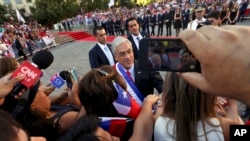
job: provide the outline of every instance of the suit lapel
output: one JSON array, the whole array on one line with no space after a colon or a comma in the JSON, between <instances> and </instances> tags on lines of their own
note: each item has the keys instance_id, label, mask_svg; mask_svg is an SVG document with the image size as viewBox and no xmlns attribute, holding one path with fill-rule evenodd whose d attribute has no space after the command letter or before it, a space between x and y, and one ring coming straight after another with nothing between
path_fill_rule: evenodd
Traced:
<instances>
[{"instance_id":1,"label":"suit lapel","mask_svg":"<svg viewBox=\"0 0 250 141\"><path fill-rule=\"evenodd\" d=\"M108 47L113 57L114 62L116 63L114 54L113 53L111 48L111 44L107 44ZM106 56L106 58L107 58L107 57Z\"/></svg>"},{"instance_id":2,"label":"suit lapel","mask_svg":"<svg viewBox=\"0 0 250 141\"><path fill-rule=\"evenodd\" d=\"M96 45L96 49L101 58L104 59L103 61L109 64L108 58L107 58L105 54L101 48L97 43Z\"/></svg>"},{"instance_id":3,"label":"suit lapel","mask_svg":"<svg viewBox=\"0 0 250 141\"><path fill-rule=\"evenodd\" d=\"M138 86L141 82L141 71L139 71L138 67L138 63L136 60L134 63L134 67L135 81L135 85L137 85Z\"/></svg>"}]
</instances>

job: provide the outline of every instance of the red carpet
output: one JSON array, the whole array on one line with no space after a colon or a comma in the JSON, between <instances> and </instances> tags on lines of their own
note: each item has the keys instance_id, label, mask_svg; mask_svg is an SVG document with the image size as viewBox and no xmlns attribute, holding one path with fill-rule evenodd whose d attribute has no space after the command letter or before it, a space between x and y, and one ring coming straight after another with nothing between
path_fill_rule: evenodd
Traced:
<instances>
[{"instance_id":1,"label":"red carpet","mask_svg":"<svg viewBox=\"0 0 250 141\"><path fill-rule=\"evenodd\" d=\"M90 42L96 42L96 40L94 36L92 36L90 37L84 38L80 40L76 40L78 41L87 42L85 41ZM118 37L116 36L107 36L107 42L111 43L113 41L115 37ZM151 38L165 38L167 37L162 36L162 37L151 36ZM168 38L177 38L173 36L169 37ZM126 37L128 36L123 36Z\"/></svg>"},{"instance_id":2,"label":"red carpet","mask_svg":"<svg viewBox=\"0 0 250 141\"><path fill-rule=\"evenodd\" d=\"M82 31L78 32L80 31L73 31L69 32L60 32L57 34L62 35L66 35L77 41L86 42L96 42L96 38L94 36L87 32ZM114 39L114 38L118 36L107 36L107 42L111 43ZM166 38L163 36L161 37L151 36L151 38ZM169 37L167 38L176 38L173 36Z\"/></svg>"},{"instance_id":3,"label":"red carpet","mask_svg":"<svg viewBox=\"0 0 250 141\"><path fill-rule=\"evenodd\" d=\"M82 31L78 32L80 31L75 32L74 31L70 32L60 32L57 34L62 35L66 35L70 37L75 40L81 40L85 38L91 37L92 35L86 32Z\"/></svg>"}]
</instances>

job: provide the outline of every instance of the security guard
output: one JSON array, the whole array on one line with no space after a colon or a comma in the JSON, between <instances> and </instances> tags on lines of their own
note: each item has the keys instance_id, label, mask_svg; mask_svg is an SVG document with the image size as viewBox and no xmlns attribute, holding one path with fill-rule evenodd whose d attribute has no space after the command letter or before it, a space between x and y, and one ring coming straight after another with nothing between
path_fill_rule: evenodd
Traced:
<instances>
[{"instance_id":1,"label":"security guard","mask_svg":"<svg viewBox=\"0 0 250 141\"><path fill-rule=\"evenodd\" d=\"M195 13L196 19L188 23L187 29L189 29L196 30L199 24L201 24L201 23L206 21L206 19L204 17L206 9L206 8L205 6L201 4L197 4L195 7Z\"/></svg>"}]
</instances>

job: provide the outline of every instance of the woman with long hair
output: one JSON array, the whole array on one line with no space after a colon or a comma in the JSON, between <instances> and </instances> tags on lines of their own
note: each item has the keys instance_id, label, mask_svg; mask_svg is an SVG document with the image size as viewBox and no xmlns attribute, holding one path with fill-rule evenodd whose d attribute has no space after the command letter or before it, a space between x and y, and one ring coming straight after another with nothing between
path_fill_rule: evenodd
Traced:
<instances>
[{"instance_id":1,"label":"woman with long hair","mask_svg":"<svg viewBox=\"0 0 250 141\"><path fill-rule=\"evenodd\" d=\"M201 140L212 141L225 141L229 140L229 128L230 124L236 124L232 120L227 118L217 117L215 110L216 96L210 95L204 93L198 89L190 85L183 79L176 74L171 72L166 75L165 82L164 90L162 96L162 107L158 107L158 114L161 110L160 115L156 120L154 131L154 137L155 141L182 141L186 140L191 141L197 141Z\"/></svg>"},{"instance_id":2,"label":"woman with long hair","mask_svg":"<svg viewBox=\"0 0 250 141\"><path fill-rule=\"evenodd\" d=\"M239 15L239 10L238 5L235 1L235 3L233 3L233 5L229 7L228 20L228 24L231 25L235 25Z\"/></svg>"}]
</instances>

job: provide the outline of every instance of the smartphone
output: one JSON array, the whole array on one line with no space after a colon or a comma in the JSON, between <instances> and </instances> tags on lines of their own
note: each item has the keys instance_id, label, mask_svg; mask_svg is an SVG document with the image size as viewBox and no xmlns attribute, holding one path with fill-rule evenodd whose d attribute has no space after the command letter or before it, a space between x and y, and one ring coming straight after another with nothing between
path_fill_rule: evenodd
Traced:
<instances>
[{"instance_id":1,"label":"smartphone","mask_svg":"<svg viewBox=\"0 0 250 141\"><path fill-rule=\"evenodd\" d=\"M70 73L73 79L77 81L78 81L78 77L77 73L75 69L75 67L73 67L70 71Z\"/></svg>"},{"instance_id":2,"label":"smartphone","mask_svg":"<svg viewBox=\"0 0 250 141\"><path fill-rule=\"evenodd\" d=\"M72 79L73 79L70 73L70 71L64 71L64 75L67 86L69 89L72 89L73 83Z\"/></svg>"},{"instance_id":3,"label":"smartphone","mask_svg":"<svg viewBox=\"0 0 250 141\"><path fill-rule=\"evenodd\" d=\"M198 61L187 48L185 44L181 39L177 38L157 38L159 39L151 38L145 38L140 41L140 47L142 47L139 51L139 68L140 70L149 71L162 71L183 72L200 72L200 66Z\"/></svg>"}]
</instances>

